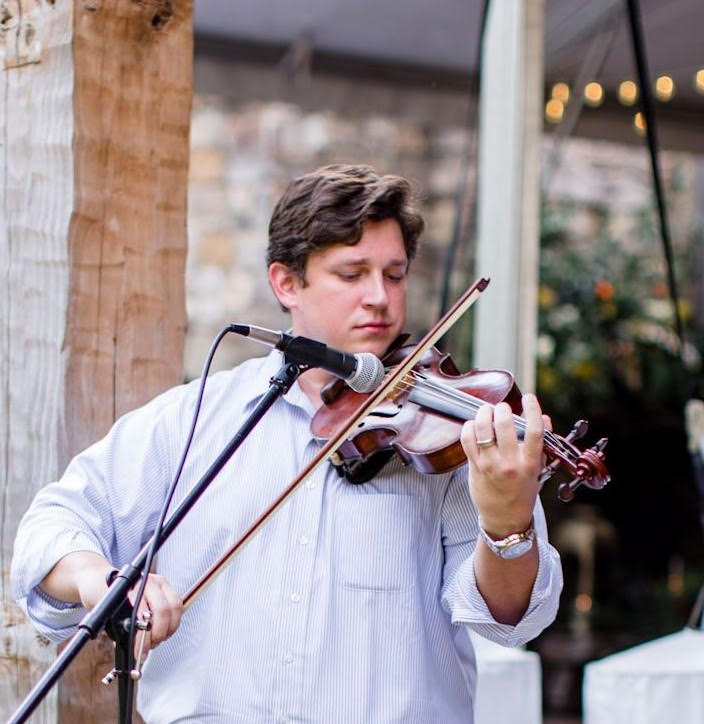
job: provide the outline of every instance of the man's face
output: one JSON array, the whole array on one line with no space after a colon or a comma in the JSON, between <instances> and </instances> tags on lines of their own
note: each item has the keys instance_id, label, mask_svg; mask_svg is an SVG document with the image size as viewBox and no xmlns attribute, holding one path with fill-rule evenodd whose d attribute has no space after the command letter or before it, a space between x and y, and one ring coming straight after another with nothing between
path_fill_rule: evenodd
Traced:
<instances>
[{"instance_id":1,"label":"man's face","mask_svg":"<svg viewBox=\"0 0 704 724\"><path fill-rule=\"evenodd\" d=\"M305 284L295 277L288 280L288 289L283 299L277 292L278 297L291 311L294 333L321 341L340 350L353 353L368 351L381 357L390 344L402 330L406 315L406 284L408 261L400 228L396 220L389 219L379 222L366 222L359 243L352 245L336 244L309 255L305 275Z\"/></svg>"}]
</instances>

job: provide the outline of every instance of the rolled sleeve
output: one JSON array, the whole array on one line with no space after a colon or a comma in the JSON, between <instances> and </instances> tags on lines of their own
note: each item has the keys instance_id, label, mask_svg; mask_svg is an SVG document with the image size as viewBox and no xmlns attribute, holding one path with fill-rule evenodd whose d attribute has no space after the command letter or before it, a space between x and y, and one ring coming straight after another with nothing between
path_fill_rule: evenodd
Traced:
<instances>
[{"instance_id":1,"label":"rolled sleeve","mask_svg":"<svg viewBox=\"0 0 704 724\"><path fill-rule=\"evenodd\" d=\"M79 604L73 604L57 600L43 592L39 587L35 586L31 589L26 597L19 599L19 603L32 621L37 631L51 641L58 643L64 640L74 633L78 624L87 611Z\"/></svg>"}]
</instances>

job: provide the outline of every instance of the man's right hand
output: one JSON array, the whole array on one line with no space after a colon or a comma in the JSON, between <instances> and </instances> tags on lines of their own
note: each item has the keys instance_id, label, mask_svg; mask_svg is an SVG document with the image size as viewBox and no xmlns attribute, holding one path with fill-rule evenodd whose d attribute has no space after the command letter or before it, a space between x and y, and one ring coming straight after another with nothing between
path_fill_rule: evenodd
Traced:
<instances>
[{"instance_id":1,"label":"man's right hand","mask_svg":"<svg viewBox=\"0 0 704 724\"><path fill-rule=\"evenodd\" d=\"M114 567L101 556L93 552L79 551L68 555L61 559L40 583L40 588L54 598L71 603L81 603L86 609L92 609L102 598L107 590L106 577ZM164 577L150 573L138 613L140 618L147 609L151 612L151 630L147 632L144 645L145 654L174 633L179 625L183 609L183 604L181 599ZM129 593L128 597L133 604L136 586Z\"/></svg>"}]
</instances>

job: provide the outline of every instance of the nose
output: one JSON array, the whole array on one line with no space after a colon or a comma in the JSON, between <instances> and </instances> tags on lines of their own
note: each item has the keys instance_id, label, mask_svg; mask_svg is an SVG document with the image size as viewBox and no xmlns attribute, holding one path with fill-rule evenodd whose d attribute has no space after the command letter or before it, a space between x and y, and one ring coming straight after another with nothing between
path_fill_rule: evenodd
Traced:
<instances>
[{"instance_id":1,"label":"nose","mask_svg":"<svg viewBox=\"0 0 704 724\"><path fill-rule=\"evenodd\" d=\"M367 279L364 296L364 302L365 306L380 308L387 308L389 301L389 297L386 285L386 281L384 275L380 273L378 274L370 274Z\"/></svg>"}]
</instances>

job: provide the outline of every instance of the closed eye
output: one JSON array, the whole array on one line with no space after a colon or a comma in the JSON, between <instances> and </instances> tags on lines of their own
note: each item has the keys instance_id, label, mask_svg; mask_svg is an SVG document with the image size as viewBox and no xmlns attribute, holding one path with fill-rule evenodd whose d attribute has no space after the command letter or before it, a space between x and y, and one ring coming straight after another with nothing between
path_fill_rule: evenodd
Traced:
<instances>
[{"instance_id":1,"label":"closed eye","mask_svg":"<svg viewBox=\"0 0 704 724\"><path fill-rule=\"evenodd\" d=\"M407 268L408 267L404 266L403 267L395 265L391 268L387 268L385 272L385 276L389 281L396 282L401 282L405 280L407 276Z\"/></svg>"}]
</instances>

